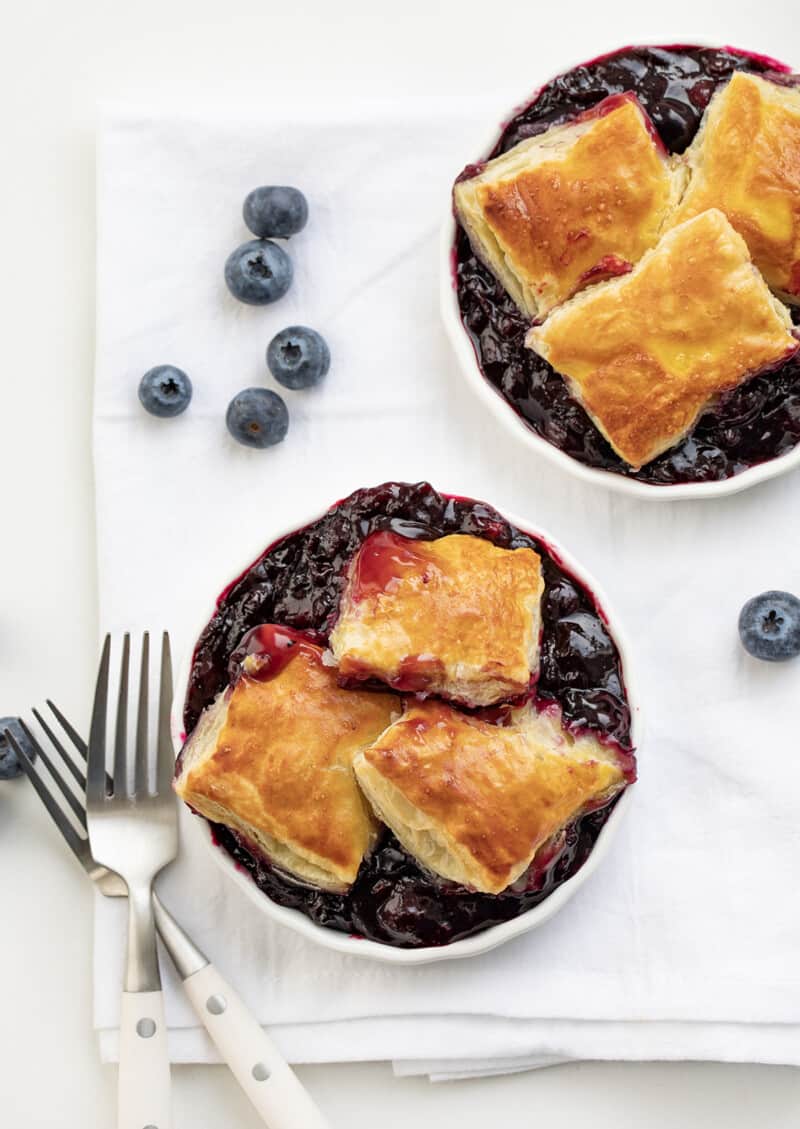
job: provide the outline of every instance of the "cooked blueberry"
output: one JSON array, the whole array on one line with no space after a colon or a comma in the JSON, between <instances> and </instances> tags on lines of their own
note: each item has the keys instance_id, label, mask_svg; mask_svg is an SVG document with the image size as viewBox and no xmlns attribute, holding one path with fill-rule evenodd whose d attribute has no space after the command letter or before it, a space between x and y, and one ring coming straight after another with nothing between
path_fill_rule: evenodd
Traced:
<instances>
[{"instance_id":1,"label":"cooked blueberry","mask_svg":"<svg viewBox=\"0 0 800 1129\"><path fill-rule=\"evenodd\" d=\"M295 390L313 387L321 381L328 371L330 364L330 351L323 337L315 330L302 326L293 326L280 331L269 344L266 355L267 364L275 379L285 387Z\"/></svg>"},{"instance_id":2,"label":"cooked blueberry","mask_svg":"<svg viewBox=\"0 0 800 1129\"><path fill-rule=\"evenodd\" d=\"M232 295L242 302L253 305L269 304L281 298L290 287L293 276L292 262L284 250L268 240L252 240L240 246L229 255L225 265L225 281Z\"/></svg>"},{"instance_id":3,"label":"cooked blueberry","mask_svg":"<svg viewBox=\"0 0 800 1129\"><path fill-rule=\"evenodd\" d=\"M287 238L303 229L308 219L308 206L305 196L297 188L285 186L261 186L251 191L245 199L243 207L243 216L246 226L259 238L272 237Z\"/></svg>"},{"instance_id":4,"label":"cooked blueberry","mask_svg":"<svg viewBox=\"0 0 800 1129\"><path fill-rule=\"evenodd\" d=\"M239 442L250 447L263 448L275 445L284 439L288 430L289 420L287 408L282 398L275 391L259 388L248 388L238 393L229 404L226 415L226 424L231 435Z\"/></svg>"},{"instance_id":5,"label":"cooked blueberry","mask_svg":"<svg viewBox=\"0 0 800 1129\"><path fill-rule=\"evenodd\" d=\"M31 760L34 760L36 755L35 750L19 719L15 717L0 718L0 780L11 779L21 774L22 770L17 753L12 743L6 735L6 731L10 731L16 741Z\"/></svg>"},{"instance_id":6,"label":"cooked blueberry","mask_svg":"<svg viewBox=\"0 0 800 1129\"><path fill-rule=\"evenodd\" d=\"M752 598L744 605L740 613L738 624L739 633L742 644L749 654L756 658L770 662L784 661L800 655L800 599L788 592L770 590Z\"/></svg>"},{"instance_id":7,"label":"cooked blueberry","mask_svg":"<svg viewBox=\"0 0 800 1129\"><path fill-rule=\"evenodd\" d=\"M173 417L183 412L188 406L192 396L192 385L188 376L183 370L171 365L159 365L146 372L140 381L138 393L141 404L149 413L162 418Z\"/></svg>"}]
</instances>

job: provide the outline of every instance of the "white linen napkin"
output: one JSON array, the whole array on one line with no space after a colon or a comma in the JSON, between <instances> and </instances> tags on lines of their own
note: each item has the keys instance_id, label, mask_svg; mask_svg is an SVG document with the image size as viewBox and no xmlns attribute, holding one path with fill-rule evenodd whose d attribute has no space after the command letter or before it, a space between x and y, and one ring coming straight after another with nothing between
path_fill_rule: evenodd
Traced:
<instances>
[{"instance_id":1,"label":"white linen napkin","mask_svg":"<svg viewBox=\"0 0 800 1129\"><path fill-rule=\"evenodd\" d=\"M600 579L633 641L647 725L635 802L604 864L568 906L545 927L482 957L406 970L333 954L271 924L220 874L183 814L181 856L159 883L164 900L296 1062L394 1059L397 1071L443 1078L523 1069L571 1058L691 1058L800 1064L800 904L793 881L800 840L796 811L800 777L797 736L798 665L758 665L737 646L736 617L745 598L768 587L800 589L800 519L796 474L720 502L645 503L580 483L532 456L485 414L460 376L440 326L437 298L437 238L453 176L472 154L486 110L448 104L336 106L318 103L307 111L272 104L257 118L112 112L100 132L98 152L98 283L95 436L100 617L104 631L169 626L179 655L189 648L219 589L281 529L362 485L427 478L442 489L483 498L553 532ZM246 308L227 295L221 271L228 252L248 236L239 216L244 195L262 182L297 184L310 199L310 223L288 246L297 273L290 294L270 308ZM242 386L271 384L263 351L276 330L297 322L316 326L330 342L334 364L321 389L285 395L292 420L287 441L269 452L248 451L228 438L223 420L227 401ZM94 1018L104 1059L116 1057L125 907L97 898ZM137 380L151 366L168 361L187 369L196 388L190 409L172 422L148 418L137 403ZM169 971L166 1008L174 1061L215 1061L214 1052Z\"/></svg>"}]
</instances>

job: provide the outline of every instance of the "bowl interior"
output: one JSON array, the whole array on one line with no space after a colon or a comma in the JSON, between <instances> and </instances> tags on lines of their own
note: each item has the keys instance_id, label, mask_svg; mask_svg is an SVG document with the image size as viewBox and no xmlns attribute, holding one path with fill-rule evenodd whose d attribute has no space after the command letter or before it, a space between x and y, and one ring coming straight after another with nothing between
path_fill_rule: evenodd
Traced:
<instances>
[{"instance_id":1,"label":"bowl interior","mask_svg":"<svg viewBox=\"0 0 800 1129\"><path fill-rule=\"evenodd\" d=\"M440 308L445 328L463 377L485 406L507 431L526 448L560 469L587 483L633 497L654 501L715 498L736 493L800 466L800 444L783 454L751 466L728 478L711 481L700 481L659 485L631 478L600 468L587 465L555 446L529 426L499 390L484 375L471 340L462 321L454 278L454 248L458 227L449 201L440 235ZM494 124L476 138L476 144L466 156L471 161L483 160L492 152L503 128ZM494 122L508 123L539 94L541 88L532 94L528 93L507 112L494 114ZM707 43L697 43L690 45L702 48L718 46ZM775 63L776 67L789 69L785 64ZM571 70L583 64L576 62Z\"/></svg>"},{"instance_id":2,"label":"bowl interior","mask_svg":"<svg viewBox=\"0 0 800 1129\"><path fill-rule=\"evenodd\" d=\"M300 911L277 904L258 888L248 873L240 868L229 854L215 844L210 826L202 816L191 820L191 834L196 835L224 872L266 916L322 946L347 955L367 957L394 964L411 965L480 954L544 923L567 902L592 873L607 851L615 833L633 798L635 787L629 785L618 801L580 869L536 906L505 922L491 926L476 934L445 946L408 949L398 948L369 939L352 936L315 924ZM627 696L631 711L631 737L637 751L641 741L641 713L629 645L598 584L550 535L525 519L504 513L506 520L544 542L566 569L591 591L609 623L621 658ZM177 757L184 741L183 712L196 640L216 609L211 607L193 637L191 648L184 657L177 682L172 717L172 736ZM324 510L268 538L269 545L321 517ZM240 576L265 549L262 542L235 576Z\"/></svg>"}]
</instances>

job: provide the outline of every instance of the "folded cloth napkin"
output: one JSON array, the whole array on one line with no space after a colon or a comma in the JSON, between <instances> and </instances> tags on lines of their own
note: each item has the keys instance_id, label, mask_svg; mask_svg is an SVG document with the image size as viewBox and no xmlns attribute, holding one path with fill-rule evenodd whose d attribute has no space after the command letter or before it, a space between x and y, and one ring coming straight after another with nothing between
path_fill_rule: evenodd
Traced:
<instances>
[{"instance_id":1,"label":"folded cloth napkin","mask_svg":"<svg viewBox=\"0 0 800 1129\"><path fill-rule=\"evenodd\" d=\"M484 412L458 372L439 322L437 240L453 176L474 152L486 110L448 104L334 106L329 100L305 111L273 105L258 118L111 112L100 132L98 154L98 284L95 437L100 617L104 631L169 626L178 652L188 652L217 592L278 532L363 484L427 478L440 488L485 499L554 532L601 581L632 640L648 724L634 803L603 865L569 905L543 928L478 958L405 970L327 951L269 922L216 868L184 812L181 857L159 881L163 898L296 1062L392 1059L398 1073L425 1073L440 1078L523 1069L572 1058L685 1058L800 1063L800 907L793 876L798 853L797 667L760 665L743 654L736 639L737 610L749 595L769 587L800 588L800 525L796 475L722 501L646 503L590 487L536 459ZM222 269L227 253L248 236L239 214L245 193L259 183L297 184L310 199L310 223L288 246L297 274L288 296L269 308L243 307L225 290ZM223 419L229 398L243 386L271 386L263 351L275 331L298 322L319 328L331 345L333 367L319 390L285 394L292 422L285 442L268 452L243 449L227 436ZM104 1059L116 1057L125 908L97 897L94 1018ZM142 372L164 361L186 368L196 389L189 411L170 422L147 417L136 400ZM214 1061L214 1051L168 970L167 1013L174 1061Z\"/></svg>"}]
</instances>

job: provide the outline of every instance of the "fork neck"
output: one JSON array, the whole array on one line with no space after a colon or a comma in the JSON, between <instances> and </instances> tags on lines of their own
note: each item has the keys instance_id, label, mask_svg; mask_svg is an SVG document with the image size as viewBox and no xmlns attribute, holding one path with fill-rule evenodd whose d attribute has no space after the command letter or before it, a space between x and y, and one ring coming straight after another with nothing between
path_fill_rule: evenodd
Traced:
<instances>
[{"instance_id":1,"label":"fork neck","mask_svg":"<svg viewBox=\"0 0 800 1129\"><path fill-rule=\"evenodd\" d=\"M161 984L157 956L155 927L151 902L151 887L149 883L129 887L128 899L129 928L125 978L125 992L143 992L160 990Z\"/></svg>"}]
</instances>

